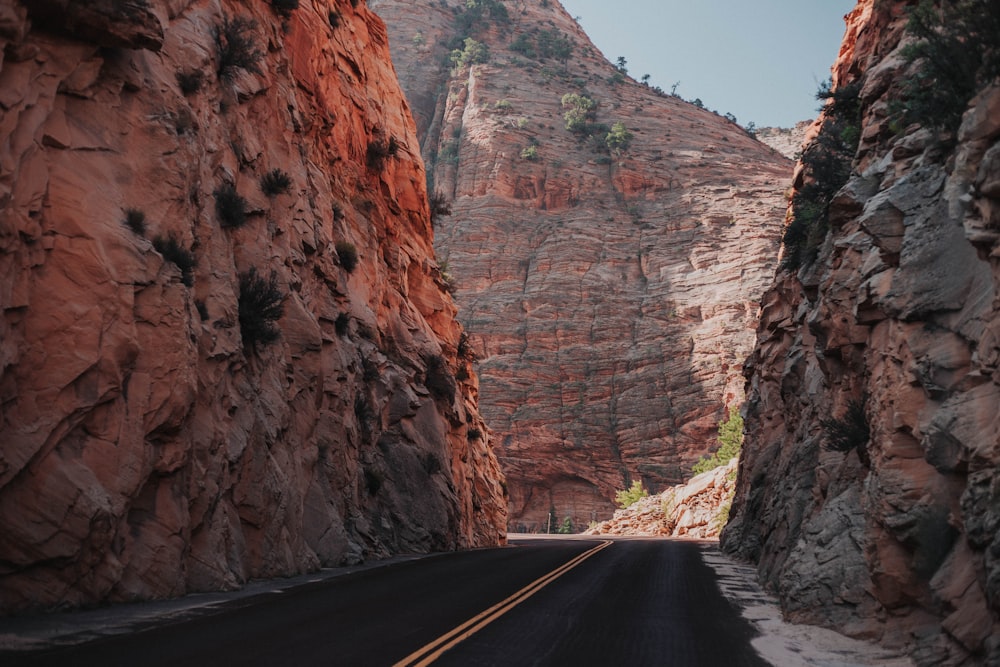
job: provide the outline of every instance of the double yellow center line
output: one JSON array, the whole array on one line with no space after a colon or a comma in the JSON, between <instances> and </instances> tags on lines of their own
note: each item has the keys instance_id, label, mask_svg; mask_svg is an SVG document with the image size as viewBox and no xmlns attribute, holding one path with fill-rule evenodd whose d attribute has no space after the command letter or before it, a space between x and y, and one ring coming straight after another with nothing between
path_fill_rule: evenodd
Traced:
<instances>
[{"instance_id":1,"label":"double yellow center line","mask_svg":"<svg viewBox=\"0 0 1000 667\"><path fill-rule=\"evenodd\" d=\"M607 539L600 544L581 554L549 573L531 583L509 597L486 610L396 663L393 667L423 667L435 661L446 651L463 641L519 604L529 598L544 587L598 552L614 543Z\"/></svg>"}]
</instances>

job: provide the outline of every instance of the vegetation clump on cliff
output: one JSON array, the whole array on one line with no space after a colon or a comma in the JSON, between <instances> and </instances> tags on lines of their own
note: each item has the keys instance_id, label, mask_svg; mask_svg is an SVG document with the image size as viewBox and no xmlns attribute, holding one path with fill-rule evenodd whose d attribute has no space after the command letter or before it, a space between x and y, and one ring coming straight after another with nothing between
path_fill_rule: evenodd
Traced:
<instances>
[{"instance_id":1,"label":"vegetation clump on cliff","mask_svg":"<svg viewBox=\"0 0 1000 667\"><path fill-rule=\"evenodd\" d=\"M627 508L639 500L648 496L649 494L645 488L641 480L635 480L628 489L616 491L615 502L622 508Z\"/></svg>"},{"instance_id":2,"label":"vegetation clump on cliff","mask_svg":"<svg viewBox=\"0 0 1000 667\"><path fill-rule=\"evenodd\" d=\"M189 288L194 284L193 270L196 262L194 255L180 244L175 236L171 234L166 237L158 236L153 241L154 248L163 256L164 260L172 263L180 269L182 283Z\"/></svg>"},{"instance_id":3,"label":"vegetation clump on cliff","mask_svg":"<svg viewBox=\"0 0 1000 667\"><path fill-rule=\"evenodd\" d=\"M282 316L285 294L279 289L277 275L272 271L268 280L259 275L255 267L251 267L248 272L241 273L239 279L238 315L242 339L246 349L253 350L258 343L264 345L275 342L280 336L280 331L274 323Z\"/></svg>"},{"instance_id":4,"label":"vegetation clump on cliff","mask_svg":"<svg viewBox=\"0 0 1000 667\"><path fill-rule=\"evenodd\" d=\"M929 0L923 0L911 10L907 30L919 40L903 49L903 55L909 63L917 63L916 71L903 82L903 98L896 108L906 122L949 131L956 130L967 105L977 92L1000 76L1000 4L994 0L960 0L956 2L934 3Z\"/></svg>"},{"instance_id":5,"label":"vegetation clump on cliff","mask_svg":"<svg viewBox=\"0 0 1000 667\"><path fill-rule=\"evenodd\" d=\"M692 469L693 474L697 475L723 466L739 455L743 441L744 421L736 406L731 406L728 419L720 422L718 429L718 437L719 449L710 456L702 456Z\"/></svg>"},{"instance_id":6,"label":"vegetation clump on cliff","mask_svg":"<svg viewBox=\"0 0 1000 667\"><path fill-rule=\"evenodd\" d=\"M243 17L231 18L224 16L221 24L217 25L215 31L215 39L217 47L218 59L217 75L221 81L230 81L235 77L239 69L256 74L261 74L259 62L263 59L264 53L257 47L252 34L258 25L254 20Z\"/></svg>"},{"instance_id":7,"label":"vegetation clump on cliff","mask_svg":"<svg viewBox=\"0 0 1000 667\"><path fill-rule=\"evenodd\" d=\"M817 137L804 151L801 160L803 168L802 183L792 199L792 218L783 236L784 254L782 267L788 270L795 270L814 261L829 230L829 208L834 196L847 182L851 174L853 160L860 138L860 81L833 89L829 82L820 88L816 98L826 101L823 124Z\"/></svg>"}]
</instances>

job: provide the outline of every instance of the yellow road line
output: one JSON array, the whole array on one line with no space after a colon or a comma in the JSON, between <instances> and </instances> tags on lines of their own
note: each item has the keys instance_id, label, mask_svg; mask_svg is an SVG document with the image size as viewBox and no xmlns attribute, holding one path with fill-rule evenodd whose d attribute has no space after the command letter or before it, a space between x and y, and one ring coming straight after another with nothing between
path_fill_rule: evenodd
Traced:
<instances>
[{"instance_id":1,"label":"yellow road line","mask_svg":"<svg viewBox=\"0 0 1000 667\"><path fill-rule=\"evenodd\" d=\"M446 651L469 637L519 604L533 595L545 586L577 566L590 557L614 543L610 540L606 540L521 589L517 592L421 648L395 664L393 667L424 667L432 663Z\"/></svg>"}]
</instances>

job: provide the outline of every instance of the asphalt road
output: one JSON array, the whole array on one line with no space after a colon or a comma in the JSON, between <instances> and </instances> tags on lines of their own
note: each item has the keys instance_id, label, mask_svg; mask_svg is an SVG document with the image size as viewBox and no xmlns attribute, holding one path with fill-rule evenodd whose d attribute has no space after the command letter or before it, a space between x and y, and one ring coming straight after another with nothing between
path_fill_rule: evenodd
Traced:
<instances>
[{"instance_id":1,"label":"asphalt road","mask_svg":"<svg viewBox=\"0 0 1000 667\"><path fill-rule=\"evenodd\" d=\"M719 593L712 570L702 562L697 543L652 539L627 539L608 544L596 539L514 540L512 547L442 555L392 565L235 601L187 620L160 625L75 646L26 653L0 652L0 665L121 666L189 665L206 666L242 665L417 666L644 665L727 667L767 665L750 649L751 628Z\"/></svg>"}]
</instances>

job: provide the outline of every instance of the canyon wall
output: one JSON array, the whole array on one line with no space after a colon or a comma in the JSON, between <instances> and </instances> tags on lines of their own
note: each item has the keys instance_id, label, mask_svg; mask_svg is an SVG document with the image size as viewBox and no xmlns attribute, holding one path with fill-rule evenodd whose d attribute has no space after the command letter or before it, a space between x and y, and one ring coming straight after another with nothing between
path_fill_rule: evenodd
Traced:
<instances>
[{"instance_id":1,"label":"canyon wall","mask_svg":"<svg viewBox=\"0 0 1000 667\"><path fill-rule=\"evenodd\" d=\"M374 0L371 5L386 21L400 81L411 103L434 188L451 207L451 216L438 215L435 240L453 284L460 317L469 333L482 382L480 405L494 436L510 494L510 527L514 530L545 530L550 512L579 526L612 516L614 492L639 479L654 493L688 478L693 462L716 446L715 434L730 405L743 401L742 363L752 347L760 297L773 274L792 163L725 118L637 82L607 61L557 1Z\"/></svg>"},{"instance_id":2,"label":"canyon wall","mask_svg":"<svg viewBox=\"0 0 1000 667\"><path fill-rule=\"evenodd\" d=\"M764 298L756 348L747 363L746 437L731 520L722 536L725 550L757 562L762 581L778 594L791 620L827 625L848 633L908 647L921 665L1000 664L1000 299L1000 85L990 77L980 80L958 127L952 130L907 120L900 112L958 77L936 82L922 77L932 63L906 57L916 37L906 26L909 3L862 0L849 16L847 33L834 69L834 89L857 104L856 149L849 161L850 174L829 203L827 231L811 236L816 245L799 266L782 265ZM993 38L992 55L996 58L1000 16L995 3L975 2L949 6L978 10L993 19L975 19L952 44L963 59L976 51L976 40ZM812 182L800 165L796 190L805 193Z\"/></svg>"},{"instance_id":3,"label":"canyon wall","mask_svg":"<svg viewBox=\"0 0 1000 667\"><path fill-rule=\"evenodd\" d=\"M30 0L0 0L0 525L0 609L12 611L180 595L186 592L237 587L250 578L285 575L396 553L496 545L504 540L506 505L499 469L476 403L477 383L433 249L424 171L412 118L391 64L384 23L356 0L268 4L262 0Z\"/></svg>"}]
</instances>

